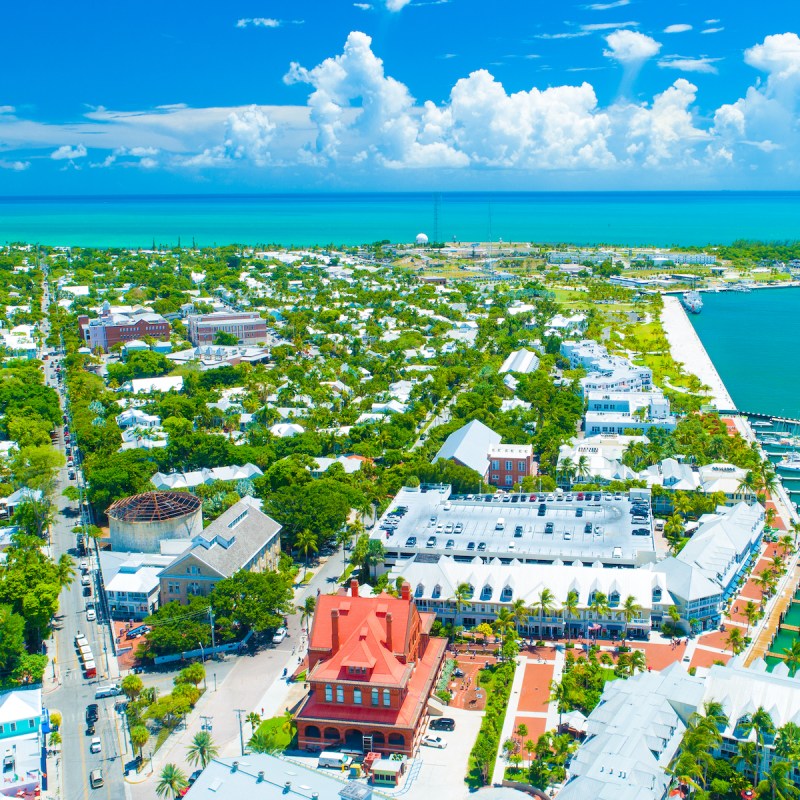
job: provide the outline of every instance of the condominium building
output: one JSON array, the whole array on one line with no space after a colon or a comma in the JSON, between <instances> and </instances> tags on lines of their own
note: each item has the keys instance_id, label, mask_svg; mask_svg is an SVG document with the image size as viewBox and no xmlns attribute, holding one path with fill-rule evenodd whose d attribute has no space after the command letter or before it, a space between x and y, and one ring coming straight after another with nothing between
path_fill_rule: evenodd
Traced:
<instances>
[{"instance_id":1,"label":"condominium building","mask_svg":"<svg viewBox=\"0 0 800 800\"><path fill-rule=\"evenodd\" d=\"M252 345L264 342L268 339L266 321L256 312L218 312L204 315L191 315L187 318L188 338L195 347L214 344L214 337L217 332L222 332L235 336L239 344Z\"/></svg>"},{"instance_id":2,"label":"condominium building","mask_svg":"<svg viewBox=\"0 0 800 800\"><path fill-rule=\"evenodd\" d=\"M605 346L591 340L566 340L561 344L561 354L568 359L572 368L583 367L588 373L580 382L584 395L592 391L612 392L617 391L648 391L652 385L652 371L649 367L636 365L624 357L609 355Z\"/></svg>"},{"instance_id":3,"label":"condominium building","mask_svg":"<svg viewBox=\"0 0 800 800\"><path fill-rule=\"evenodd\" d=\"M674 430L677 424L677 418L671 413L669 401L659 389L649 391L619 391L615 392L587 391L587 410L584 417L585 432L590 435L601 434L621 434L633 430L641 433L653 428L658 428L668 431Z\"/></svg>"}]
</instances>

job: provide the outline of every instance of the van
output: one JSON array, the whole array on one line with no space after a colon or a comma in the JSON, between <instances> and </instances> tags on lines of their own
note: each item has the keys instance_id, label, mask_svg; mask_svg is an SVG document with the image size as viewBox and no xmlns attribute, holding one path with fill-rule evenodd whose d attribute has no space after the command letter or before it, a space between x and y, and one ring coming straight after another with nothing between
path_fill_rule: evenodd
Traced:
<instances>
[{"instance_id":1,"label":"van","mask_svg":"<svg viewBox=\"0 0 800 800\"><path fill-rule=\"evenodd\" d=\"M327 768L344 769L350 766L352 762L352 758L340 752L322 751L318 758L318 768Z\"/></svg>"},{"instance_id":2,"label":"van","mask_svg":"<svg viewBox=\"0 0 800 800\"><path fill-rule=\"evenodd\" d=\"M104 783L102 772L100 769L95 769L90 772L90 785L92 789L103 787Z\"/></svg>"},{"instance_id":3,"label":"van","mask_svg":"<svg viewBox=\"0 0 800 800\"><path fill-rule=\"evenodd\" d=\"M505 527L505 523L504 518L500 517L499 517L496 522L495 529L497 531L503 531Z\"/></svg>"},{"instance_id":4,"label":"van","mask_svg":"<svg viewBox=\"0 0 800 800\"><path fill-rule=\"evenodd\" d=\"M121 690L118 684L106 684L98 686L95 692L95 699L118 696L117 695L121 694Z\"/></svg>"}]
</instances>

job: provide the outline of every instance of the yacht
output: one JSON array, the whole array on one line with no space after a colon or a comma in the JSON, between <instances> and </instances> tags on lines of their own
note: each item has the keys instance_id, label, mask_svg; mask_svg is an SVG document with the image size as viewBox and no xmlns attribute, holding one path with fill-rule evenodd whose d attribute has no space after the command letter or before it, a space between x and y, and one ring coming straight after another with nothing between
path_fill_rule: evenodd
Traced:
<instances>
[{"instance_id":1,"label":"yacht","mask_svg":"<svg viewBox=\"0 0 800 800\"><path fill-rule=\"evenodd\" d=\"M776 464L777 468L786 471L796 471L800 472L800 453L794 451L784 456L786 457Z\"/></svg>"},{"instance_id":2,"label":"yacht","mask_svg":"<svg viewBox=\"0 0 800 800\"><path fill-rule=\"evenodd\" d=\"M695 291L687 291L682 296L682 304L690 313L699 314L703 307L702 300L699 293Z\"/></svg>"}]
</instances>

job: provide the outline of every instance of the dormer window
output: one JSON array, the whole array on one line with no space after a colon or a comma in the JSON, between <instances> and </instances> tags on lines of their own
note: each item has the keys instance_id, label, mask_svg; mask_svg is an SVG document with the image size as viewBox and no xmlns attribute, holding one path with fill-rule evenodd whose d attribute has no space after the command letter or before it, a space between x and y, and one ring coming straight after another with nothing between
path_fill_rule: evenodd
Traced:
<instances>
[{"instance_id":1,"label":"dormer window","mask_svg":"<svg viewBox=\"0 0 800 800\"><path fill-rule=\"evenodd\" d=\"M486 601L491 600L493 592L493 588L487 584L482 589L480 597L481 601Z\"/></svg>"},{"instance_id":2,"label":"dormer window","mask_svg":"<svg viewBox=\"0 0 800 800\"><path fill-rule=\"evenodd\" d=\"M652 592L652 601L655 603L661 601L662 597L662 591L660 587L655 587Z\"/></svg>"},{"instance_id":3,"label":"dormer window","mask_svg":"<svg viewBox=\"0 0 800 800\"><path fill-rule=\"evenodd\" d=\"M416 598L420 598L423 596L424 592L424 587L421 583L416 586L415 591L415 596Z\"/></svg>"},{"instance_id":4,"label":"dormer window","mask_svg":"<svg viewBox=\"0 0 800 800\"><path fill-rule=\"evenodd\" d=\"M441 588L438 584L433 588L432 597L434 599L439 599L441 596Z\"/></svg>"},{"instance_id":5,"label":"dormer window","mask_svg":"<svg viewBox=\"0 0 800 800\"><path fill-rule=\"evenodd\" d=\"M513 595L513 591L511 587L507 586L503 588L501 595L501 602L511 602Z\"/></svg>"},{"instance_id":6,"label":"dormer window","mask_svg":"<svg viewBox=\"0 0 800 800\"><path fill-rule=\"evenodd\" d=\"M619 605L620 600L620 596L619 592L615 591L610 593L608 601L610 607L615 607Z\"/></svg>"}]
</instances>

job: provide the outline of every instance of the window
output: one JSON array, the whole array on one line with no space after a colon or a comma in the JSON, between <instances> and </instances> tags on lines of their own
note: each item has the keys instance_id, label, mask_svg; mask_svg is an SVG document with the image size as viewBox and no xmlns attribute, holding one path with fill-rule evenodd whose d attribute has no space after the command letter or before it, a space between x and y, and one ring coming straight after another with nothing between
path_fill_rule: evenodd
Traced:
<instances>
[{"instance_id":1,"label":"window","mask_svg":"<svg viewBox=\"0 0 800 800\"><path fill-rule=\"evenodd\" d=\"M329 683L325 687L325 698L326 702L332 702L333 698L332 693L332 687Z\"/></svg>"},{"instance_id":2,"label":"window","mask_svg":"<svg viewBox=\"0 0 800 800\"><path fill-rule=\"evenodd\" d=\"M344 690L342 686L336 686L336 699L337 703L344 703Z\"/></svg>"},{"instance_id":3,"label":"window","mask_svg":"<svg viewBox=\"0 0 800 800\"><path fill-rule=\"evenodd\" d=\"M513 470L513 461L509 460L505 460L505 471L509 471Z\"/></svg>"},{"instance_id":4,"label":"window","mask_svg":"<svg viewBox=\"0 0 800 800\"><path fill-rule=\"evenodd\" d=\"M509 486L513 485L513 475L506 475L505 478L505 486Z\"/></svg>"},{"instance_id":5,"label":"window","mask_svg":"<svg viewBox=\"0 0 800 800\"><path fill-rule=\"evenodd\" d=\"M358 705L362 704L362 690L357 688L353 689L353 703Z\"/></svg>"},{"instance_id":6,"label":"window","mask_svg":"<svg viewBox=\"0 0 800 800\"><path fill-rule=\"evenodd\" d=\"M492 460L491 465L491 469L495 470L500 468L499 467L499 460Z\"/></svg>"},{"instance_id":7,"label":"window","mask_svg":"<svg viewBox=\"0 0 800 800\"><path fill-rule=\"evenodd\" d=\"M498 482L499 480L499 474L494 474L493 472L492 477L492 481L494 482Z\"/></svg>"},{"instance_id":8,"label":"window","mask_svg":"<svg viewBox=\"0 0 800 800\"><path fill-rule=\"evenodd\" d=\"M518 470L521 474L522 473L526 472L526 462L524 461L519 461L518 464Z\"/></svg>"},{"instance_id":9,"label":"window","mask_svg":"<svg viewBox=\"0 0 800 800\"><path fill-rule=\"evenodd\" d=\"M379 706L379 690L374 687L371 691L371 701L373 706Z\"/></svg>"},{"instance_id":10,"label":"window","mask_svg":"<svg viewBox=\"0 0 800 800\"><path fill-rule=\"evenodd\" d=\"M391 703L391 698L389 689L383 689L383 704L385 707L389 707Z\"/></svg>"},{"instance_id":11,"label":"window","mask_svg":"<svg viewBox=\"0 0 800 800\"><path fill-rule=\"evenodd\" d=\"M17 728L16 722L11 722L10 725L10 730L11 732L15 732Z\"/></svg>"}]
</instances>

